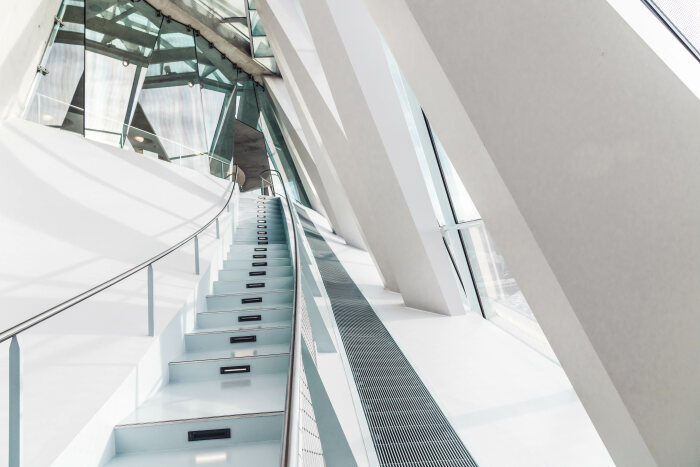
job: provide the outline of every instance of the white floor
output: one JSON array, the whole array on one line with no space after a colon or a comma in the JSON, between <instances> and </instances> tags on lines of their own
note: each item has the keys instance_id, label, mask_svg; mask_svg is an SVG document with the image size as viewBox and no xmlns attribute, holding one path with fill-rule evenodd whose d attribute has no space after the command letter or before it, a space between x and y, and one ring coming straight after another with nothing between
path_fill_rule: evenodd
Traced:
<instances>
[{"instance_id":1,"label":"white floor","mask_svg":"<svg viewBox=\"0 0 700 467\"><path fill-rule=\"evenodd\" d=\"M328 243L362 291L436 399L479 465L484 466L552 467L573 466L613 466L613 462L561 367L496 326L473 313L452 318L405 307L399 294L385 290L374 265L366 252L349 247L338 237L318 226Z\"/></svg>"}]
</instances>

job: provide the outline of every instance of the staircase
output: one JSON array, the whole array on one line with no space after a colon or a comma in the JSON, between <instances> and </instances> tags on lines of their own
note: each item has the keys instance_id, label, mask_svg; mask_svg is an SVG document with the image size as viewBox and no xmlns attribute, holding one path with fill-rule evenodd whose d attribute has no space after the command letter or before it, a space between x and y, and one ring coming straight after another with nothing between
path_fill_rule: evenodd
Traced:
<instances>
[{"instance_id":1,"label":"staircase","mask_svg":"<svg viewBox=\"0 0 700 467\"><path fill-rule=\"evenodd\" d=\"M279 466L280 462L289 361L294 294L293 268L281 205L279 198L257 196L248 198L241 196L237 231L217 280L213 285L213 294L206 297L206 310L197 313L196 328L185 336L185 353L169 364L169 382L125 419L114 431L115 456L107 465L114 467L162 465L172 467L197 465L218 466Z\"/></svg>"}]
</instances>

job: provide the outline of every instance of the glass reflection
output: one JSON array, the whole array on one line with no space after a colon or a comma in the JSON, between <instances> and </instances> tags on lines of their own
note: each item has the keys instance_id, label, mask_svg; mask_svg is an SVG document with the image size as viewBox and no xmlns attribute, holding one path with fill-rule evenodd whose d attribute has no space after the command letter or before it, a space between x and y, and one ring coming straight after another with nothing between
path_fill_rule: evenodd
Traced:
<instances>
[{"instance_id":1,"label":"glass reflection","mask_svg":"<svg viewBox=\"0 0 700 467\"><path fill-rule=\"evenodd\" d=\"M264 119L270 138L266 140L266 144L272 143L282 165L281 171L285 174L288 181L292 196L299 202L307 207L311 207L308 197L302 184L290 151L284 139L281 128L278 123L268 97L261 86L255 86L260 108L261 118ZM274 163L274 158L270 156L270 160ZM268 154L272 153L269 146Z\"/></svg>"},{"instance_id":2,"label":"glass reflection","mask_svg":"<svg viewBox=\"0 0 700 467\"><path fill-rule=\"evenodd\" d=\"M265 150L258 124L260 114L252 78L239 69L196 31L162 15L146 2L115 0L63 0L41 63L45 74L38 74L25 111L25 118L44 125L75 131L98 141L195 168L222 177L228 176L234 157L234 143L241 133L245 135L242 156L256 162L250 167L257 167L259 157L265 158ZM229 8L228 13L246 16L245 0L235 2L209 2L212 8ZM241 124L249 129L240 133Z\"/></svg>"},{"instance_id":3,"label":"glass reflection","mask_svg":"<svg viewBox=\"0 0 700 467\"><path fill-rule=\"evenodd\" d=\"M85 92L86 111L85 122L85 136L108 144L122 145L125 133L134 111L134 98L141 86L145 77L143 70L148 67L148 60L155 46L162 18L149 6L143 2L115 2L111 0L87 0L85 44L86 81Z\"/></svg>"},{"instance_id":4,"label":"glass reflection","mask_svg":"<svg viewBox=\"0 0 700 467\"><path fill-rule=\"evenodd\" d=\"M159 140L159 145L164 152L158 154L163 159L184 163L181 159L194 157L208 152L206 131L204 126L200 85L194 34L191 28L165 18L162 24L156 47L152 55L138 100L139 113L135 115L131 122L132 127L147 131L151 128ZM200 162L188 161L186 165L201 164ZM135 146L134 141L129 141Z\"/></svg>"},{"instance_id":5,"label":"glass reflection","mask_svg":"<svg viewBox=\"0 0 700 467\"><path fill-rule=\"evenodd\" d=\"M197 52L199 81L200 81L205 130L207 137L207 151L212 156L211 165L211 173L220 173L223 166L227 170L233 158L234 144L234 125L236 113L236 88L239 76L243 74L216 49L202 37L195 37Z\"/></svg>"}]
</instances>

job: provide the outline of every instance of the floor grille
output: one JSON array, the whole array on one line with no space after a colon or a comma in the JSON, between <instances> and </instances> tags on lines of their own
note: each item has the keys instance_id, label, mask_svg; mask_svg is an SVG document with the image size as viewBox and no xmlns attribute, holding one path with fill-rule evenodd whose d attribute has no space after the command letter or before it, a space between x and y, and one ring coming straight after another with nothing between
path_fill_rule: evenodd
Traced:
<instances>
[{"instance_id":1,"label":"floor grille","mask_svg":"<svg viewBox=\"0 0 700 467\"><path fill-rule=\"evenodd\" d=\"M410 467L473 467L477 465L412 367L372 308L314 225L302 210L298 210L299 215L322 277L346 352L379 461L382 466Z\"/></svg>"}]
</instances>

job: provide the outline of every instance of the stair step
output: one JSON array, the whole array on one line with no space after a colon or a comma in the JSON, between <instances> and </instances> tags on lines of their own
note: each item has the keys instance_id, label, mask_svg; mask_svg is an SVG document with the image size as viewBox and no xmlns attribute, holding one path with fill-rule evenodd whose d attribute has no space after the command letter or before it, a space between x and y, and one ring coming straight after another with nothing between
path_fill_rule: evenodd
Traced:
<instances>
[{"instance_id":1,"label":"stair step","mask_svg":"<svg viewBox=\"0 0 700 467\"><path fill-rule=\"evenodd\" d=\"M115 428L115 449L117 454L140 452L191 449L205 449L229 447L239 444L281 440L283 420L283 412L273 412L222 416L200 419L184 419L142 424L120 425ZM207 430L226 430L231 430L228 438L201 441L188 441L188 432ZM173 465L160 460L153 464L140 464L143 465ZM163 455L162 451L154 454ZM240 465L257 465L253 463Z\"/></svg>"},{"instance_id":2,"label":"stair step","mask_svg":"<svg viewBox=\"0 0 700 467\"><path fill-rule=\"evenodd\" d=\"M122 425L153 423L163 421L201 418L218 416L222 414L233 415L253 413L283 411L287 377L286 372L240 376L234 385L229 381L221 381L187 382L168 384L141 405L128 417L122 421Z\"/></svg>"},{"instance_id":3,"label":"stair step","mask_svg":"<svg viewBox=\"0 0 700 467\"><path fill-rule=\"evenodd\" d=\"M256 278L283 277L292 276L293 271L291 266L281 266L277 267L257 267L243 268L224 270L219 271L219 280L225 281L246 280L250 278Z\"/></svg>"},{"instance_id":4,"label":"stair step","mask_svg":"<svg viewBox=\"0 0 700 467\"><path fill-rule=\"evenodd\" d=\"M283 245L287 246L286 239L285 241L279 240L281 241L274 241L266 240L268 241L254 240L236 240L235 245L251 245L264 246L276 244Z\"/></svg>"},{"instance_id":5,"label":"stair step","mask_svg":"<svg viewBox=\"0 0 700 467\"><path fill-rule=\"evenodd\" d=\"M223 263L223 269L228 270L246 268L257 268L281 266L291 266L291 258L269 258L257 260L248 259L240 259L232 260L226 259Z\"/></svg>"},{"instance_id":6,"label":"stair step","mask_svg":"<svg viewBox=\"0 0 700 467\"><path fill-rule=\"evenodd\" d=\"M199 330L226 329L234 329L234 326L241 329L249 329L284 325L279 323L291 323L292 315L292 309L289 305L288 307L277 307L237 310L229 310L210 312L202 312L197 314L197 325ZM260 320L252 321L239 321L240 316L260 315Z\"/></svg>"},{"instance_id":7,"label":"stair step","mask_svg":"<svg viewBox=\"0 0 700 467\"><path fill-rule=\"evenodd\" d=\"M280 441L269 441L230 445L214 448L187 449L167 451L135 453L131 453L119 455L107 464L107 467L134 467L155 466L159 465L171 467L187 467L203 465L210 467L219 467L235 465L250 466L256 465L263 466L270 466L279 465L281 448Z\"/></svg>"},{"instance_id":8,"label":"stair step","mask_svg":"<svg viewBox=\"0 0 700 467\"><path fill-rule=\"evenodd\" d=\"M291 339L291 327L268 327L253 329L242 329L218 331L201 331L185 334L185 348L188 353L195 352L222 349L228 352L238 352L238 354L229 356L238 356L242 353L249 352L257 352L254 354L277 353L288 352ZM267 345L282 345L287 349L274 349L268 352L263 352L271 349L261 349Z\"/></svg>"},{"instance_id":9,"label":"stair step","mask_svg":"<svg viewBox=\"0 0 700 467\"><path fill-rule=\"evenodd\" d=\"M287 259L285 258L290 258L290 254L288 250L284 249L274 249L276 250L264 251L247 251L249 252L233 251L227 254L227 259L230 260L260 260L278 258Z\"/></svg>"},{"instance_id":10,"label":"stair step","mask_svg":"<svg viewBox=\"0 0 700 467\"><path fill-rule=\"evenodd\" d=\"M288 251L289 249L287 244L274 244L272 245L263 246L251 245L232 245L228 250L227 254L238 253L249 254L268 251Z\"/></svg>"},{"instance_id":11,"label":"stair step","mask_svg":"<svg viewBox=\"0 0 700 467\"><path fill-rule=\"evenodd\" d=\"M216 281L213 285L213 293L218 294L235 293L287 289L293 289L294 285L293 277L266 278L266 276L248 276L247 280L233 281Z\"/></svg>"},{"instance_id":12,"label":"stair step","mask_svg":"<svg viewBox=\"0 0 700 467\"><path fill-rule=\"evenodd\" d=\"M263 308L283 306L292 306L293 298L293 290L276 290L274 291L261 291L241 293L219 294L208 295L206 298L207 306L207 311L247 310L249 310L254 313L253 307L259 307Z\"/></svg>"},{"instance_id":13,"label":"stair step","mask_svg":"<svg viewBox=\"0 0 700 467\"><path fill-rule=\"evenodd\" d=\"M234 359L280 355L289 353L290 347L290 340L285 343L265 344L248 343L230 344L228 336L225 341L227 348L212 348L208 350L193 351L189 351L180 358L193 361L225 359ZM247 336L248 332L242 335Z\"/></svg>"},{"instance_id":14,"label":"stair step","mask_svg":"<svg viewBox=\"0 0 700 467\"><path fill-rule=\"evenodd\" d=\"M241 377L245 378L258 375L282 372L286 374L288 370L289 357L287 353L259 356L194 360L185 360L170 362L169 366L170 382L173 383L214 380L219 381L238 381ZM186 353L183 358L189 358Z\"/></svg>"}]
</instances>

